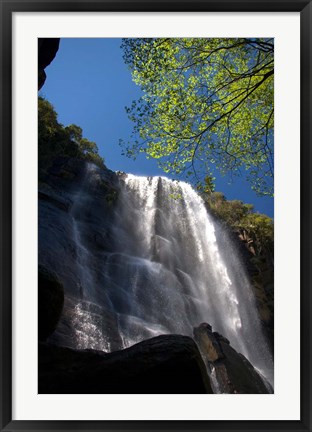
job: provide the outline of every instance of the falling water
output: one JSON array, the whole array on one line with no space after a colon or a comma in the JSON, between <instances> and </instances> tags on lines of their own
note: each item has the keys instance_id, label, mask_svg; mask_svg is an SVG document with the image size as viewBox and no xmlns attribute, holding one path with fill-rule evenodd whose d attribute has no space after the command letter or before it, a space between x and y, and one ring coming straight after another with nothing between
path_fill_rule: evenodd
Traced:
<instances>
[{"instance_id":1,"label":"falling water","mask_svg":"<svg viewBox=\"0 0 312 432\"><path fill-rule=\"evenodd\" d=\"M121 184L112 231L112 251L102 255L100 269L95 277L86 267L91 258L79 235L79 223L75 214L73 228L84 279L84 285L93 284L100 293L89 292L88 300L93 308L99 307L115 316L119 341L114 348L125 348L147 338L172 333L192 336L194 327L203 322L209 322L214 329L230 340L231 344L237 351L243 353L273 384L273 363L262 332L251 287L237 252L230 239L208 213L203 201L188 183L172 181L162 177L142 177L127 175ZM90 314L89 324L91 335L84 329L83 347L94 347L94 339L98 338L101 349L110 350L110 332L102 325L97 325L96 319L101 313ZM82 302L77 315L81 324L86 313L86 302Z\"/></svg>"},{"instance_id":2,"label":"falling water","mask_svg":"<svg viewBox=\"0 0 312 432\"><path fill-rule=\"evenodd\" d=\"M75 348L82 349L88 348L106 351L110 351L110 345L103 329L102 320L102 310L97 304L89 301L94 295L94 291L96 288L96 283L94 275L91 269L92 253L84 243L80 227L86 214L85 209L88 205L90 198L90 188L92 191L92 181L96 175L96 166L92 164L87 164L80 186L74 196L74 200L70 213L72 221L72 234L75 247L77 288L78 294L80 301L75 305L71 320L71 324L75 331Z\"/></svg>"}]
</instances>

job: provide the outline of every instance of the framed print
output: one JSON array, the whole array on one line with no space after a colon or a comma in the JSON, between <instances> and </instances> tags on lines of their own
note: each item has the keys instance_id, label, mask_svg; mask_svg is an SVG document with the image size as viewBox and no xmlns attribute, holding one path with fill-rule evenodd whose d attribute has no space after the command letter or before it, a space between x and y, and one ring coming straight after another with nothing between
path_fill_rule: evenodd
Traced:
<instances>
[{"instance_id":1,"label":"framed print","mask_svg":"<svg viewBox=\"0 0 312 432\"><path fill-rule=\"evenodd\" d=\"M310 191L311 1L198 2L21 2L1 1L1 90L3 96L1 106L1 430L9 430L294 430L311 431L310 332Z\"/></svg>"}]
</instances>

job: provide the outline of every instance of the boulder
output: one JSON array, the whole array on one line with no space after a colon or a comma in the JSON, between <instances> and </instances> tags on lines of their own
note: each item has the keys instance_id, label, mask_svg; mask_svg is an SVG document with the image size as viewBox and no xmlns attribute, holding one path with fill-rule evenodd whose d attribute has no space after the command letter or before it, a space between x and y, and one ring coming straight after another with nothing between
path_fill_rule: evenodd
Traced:
<instances>
[{"instance_id":1,"label":"boulder","mask_svg":"<svg viewBox=\"0 0 312 432\"><path fill-rule=\"evenodd\" d=\"M194 337L198 345L207 367L214 376L218 386L218 391L221 393L256 394L269 393L273 392L272 388L256 370L246 357L232 348L228 339L216 332L212 332L212 328L209 324L203 323L198 327L194 328Z\"/></svg>"},{"instance_id":2,"label":"boulder","mask_svg":"<svg viewBox=\"0 0 312 432\"><path fill-rule=\"evenodd\" d=\"M158 394L189 394L212 393L205 366L195 342L189 337L177 335L162 335L139 343L129 348L107 354L100 351L90 350L76 350L44 343L39 343L39 393L58 394Z\"/></svg>"}]
</instances>

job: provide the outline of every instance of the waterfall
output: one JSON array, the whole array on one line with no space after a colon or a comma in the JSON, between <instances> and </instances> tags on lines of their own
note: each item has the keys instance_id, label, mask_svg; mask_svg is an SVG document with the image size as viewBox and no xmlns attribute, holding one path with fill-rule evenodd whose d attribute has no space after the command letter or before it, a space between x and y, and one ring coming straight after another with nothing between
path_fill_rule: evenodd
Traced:
<instances>
[{"instance_id":1,"label":"waterfall","mask_svg":"<svg viewBox=\"0 0 312 432\"><path fill-rule=\"evenodd\" d=\"M179 334L192 336L194 327L205 321L211 324L213 329L229 339L233 348L247 357L269 381L273 384L273 364L257 313L254 295L238 253L229 237L209 214L202 199L188 183L172 181L163 177L143 177L127 175L121 182L118 201L115 205L114 218L111 228L112 249L102 254L95 270L86 268L88 261L97 260L83 243L83 238L79 232L78 210L87 205L82 196L77 200L79 207L75 206L73 214L73 235L77 248L79 273L84 280L83 285L93 284L86 297L85 292L77 306L76 326L79 335L77 347L88 348L94 347L109 351L113 345L117 349L128 347L142 340L162 334ZM101 315L107 313L115 323L114 339L112 343L111 327L104 324ZM96 173L88 173L88 181Z\"/></svg>"}]
</instances>

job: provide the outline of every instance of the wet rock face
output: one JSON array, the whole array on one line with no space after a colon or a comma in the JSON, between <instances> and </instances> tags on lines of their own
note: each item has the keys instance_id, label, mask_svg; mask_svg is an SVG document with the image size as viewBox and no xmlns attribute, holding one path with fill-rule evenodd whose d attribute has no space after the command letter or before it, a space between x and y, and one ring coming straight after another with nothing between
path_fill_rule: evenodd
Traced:
<instances>
[{"instance_id":1,"label":"wet rock face","mask_svg":"<svg viewBox=\"0 0 312 432\"><path fill-rule=\"evenodd\" d=\"M101 266L106 255L112 248L112 240L111 230L114 223L114 198L118 193L118 178L115 173L107 169L99 169L85 161L72 158L57 158L39 185L39 199L38 204L39 220L39 250L38 257L40 266L55 274L64 288L65 302L63 311L58 325L57 332L50 336L62 344L66 338L66 346L76 347L76 341L72 340L69 329L74 325L72 321L78 308L80 320L88 321L91 315L98 319L99 313L92 310L91 303L104 305L107 310L107 319L113 327L109 313L110 305L106 298L105 290L96 290L95 285L101 283L98 279L101 273ZM92 348L101 349L105 347L91 344ZM115 345L116 339L112 331L112 344Z\"/></svg>"},{"instance_id":2,"label":"wet rock face","mask_svg":"<svg viewBox=\"0 0 312 432\"><path fill-rule=\"evenodd\" d=\"M220 334L212 331L212 327L208 323L203 323L194 329L194 337L198 345L207 366L214 375L218 384L220 393L255 394L270 393L268 384L266 385L263 379L244 355L236 352L230 345L230 342Z\"/></svg>"},{"instance_id":3,"label":"wet rock face","mask_svg":"<svg viewBox=\"0 0 312 432\"><path fill-rule=\"evenodd\" d=\"M59 48L60 38L39 38L38 41L38 90L40 90L44 84L46 79L46 74L44 69L53 61Z\"/></svg>"},{"instance_id":4,"label":"wet rock face","mask_svg":"<svg viewBox=\"0 0 312 432\"><path fill-rule=\"evenodd\" d=\"M273 257L269 256L269 254L262 254L261 256L253 257L251 260L256 271L251 276L252 284L254 288L259 314L267 333L271 348L274 353L274 268Z\"/></svg>"},{"instance_id":5,"label":"wet rock face","mask_svg":"<svg viewBox=\"0 0 312 432\"><path fill-rule=\"evenodd\" d=\"M251 283L253 287L258 311L263 327L268 339L272 353L274 352L274 255L273 251L264 250L257 254L256 255L252 245L253 240L247 236L245 232L239 230L232 235L237 237L237 245L240 245L240 252L243 256Z\"/></svg>"},{"instance_id":6,"label":"wet rock face","mask_svg":"<svg viewBox=\"0 0 312 432\"><path fill-rule=\"evenodd\" d=\"M205 367L197 347L193 340L189 337L176 335L167 335L157 337L144 341L124 350L106 354L102 352L90 350L84 350L80 351L46 344L39 344L39 393L75 394L80 393L104 394L108 393L117 394L190 394L213 393L207 376Z\"/></svg>"},{"instance_id":7,"label":"wet rock face","mask_svg":"<svg viewBox=\"0 0 312 432\"><path fill-rule=\"evenodd\" d=\"M119 350L122 343L118 330L118 322L115 314L111 313L108 309L102 308L95 304L90 302L67 296L64 303L63 312L56 331L48 338L47 342L61 346L70 347L83 350L87 347L96 350L100 350L105 352ZM104 338L103 334L109 333L109 338Z\"/></svg>"}]
</instances>

